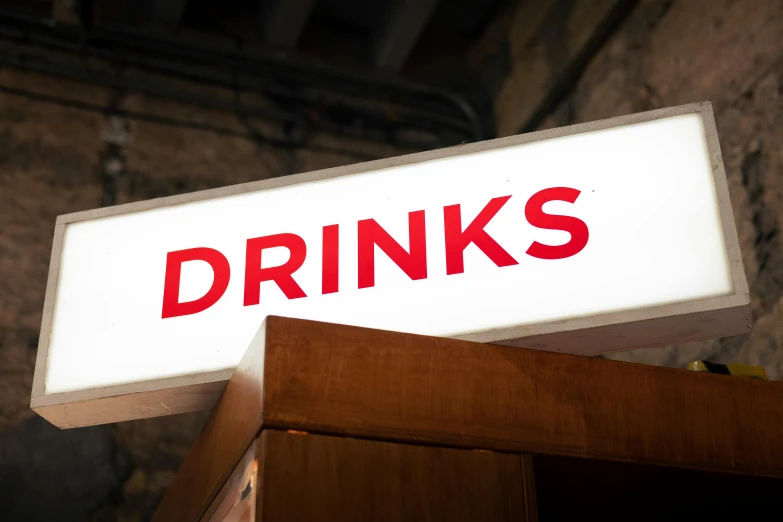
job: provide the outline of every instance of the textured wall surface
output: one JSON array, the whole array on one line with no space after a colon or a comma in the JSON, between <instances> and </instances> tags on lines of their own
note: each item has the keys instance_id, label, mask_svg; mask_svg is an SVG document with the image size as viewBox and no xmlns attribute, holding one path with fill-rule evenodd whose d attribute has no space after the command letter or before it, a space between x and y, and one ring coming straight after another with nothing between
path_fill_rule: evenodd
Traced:
<instances>
[{"instance_id":1,"label":"textured wall surface","mask_svg":"<svg viewBox=\"0 0 783 522\"><path fill-rule=\"evenodd\" d=\"M354 157L301 150L277 150L250 139L115 117L13 95L5 91L0 92L0 504L14 515L12 520L147 520L205 419L207 414L192 414L64 432L53 429L29 410L29 399L54 221L59 214L356 162ZM755 325L750 336L627 352L611 358L680 367L693 358L763 364L772 378L783 379L783 244L780 236L783 210L783 0L642 0L592 59L583 74L542 126L558 126L707 99L714 104L745 267L751 290ZM603 0L524 0L503 12L468 56L493 90L498 135L515 134L552 87L565 66L579 51L614 2ZM211 124L241 131L247 127L232 114L207 112L186 106L7 68L0 69L0 85ZM390 147L352 144L379 158L400 153ZM323 135L318 142L339 146L343 142Z\"/></svg>"},{"instance_id":2,"label":"textured wall surface","mask_svg":"<svg viewBox=\"0 0 783 522\"><path fill-rule=\"evenodd\" d=\"M209 414L198 413L62 432L51 427L28 408L55 218L60 214L353 163L357 157L305 150L275 149L250 139L117 117L0 92L0 505L14 516L10 520L147 520ZM232 114L214 112L7 68L0 70L0 86L100 105L112 105L130 110L243 131L247 125ZM313 136L314 142L333 147L347 147L376 158L405 152L366 142L348 142L327 136ZM263 121L251 124L265 130Z\"/></svg>"},{"instance_id":3,"label":"textured wall surface","mask_svg":"<svg viewBox=\"0 0 783 522\"><path fill-rule=\"evenodd\" d=\"M542 128L596 120L636 112L709 99L714 107L746 273L751 291L755 325L750 336L633 351L611 355L615 359L681 367L691 360L705 358L710 360L765 365L770 378L783 379L783 324L779 319L783 311L783 254L780 234L783 211L783 43L783 2L776 0L642 0L598 52L564 100L545 121ZM521 2L505 21L511 34L505 43L511 51L511 72L494 101L499 134L514 134L541 96L539 86L553 85L564 56L573 55L575 42L582 42L608 10L608 3L595 0L591 16L580 12L585 4L564 0L541 2ZM527 74L538 79L519 88Z\"/></svg>"}]
</instances>

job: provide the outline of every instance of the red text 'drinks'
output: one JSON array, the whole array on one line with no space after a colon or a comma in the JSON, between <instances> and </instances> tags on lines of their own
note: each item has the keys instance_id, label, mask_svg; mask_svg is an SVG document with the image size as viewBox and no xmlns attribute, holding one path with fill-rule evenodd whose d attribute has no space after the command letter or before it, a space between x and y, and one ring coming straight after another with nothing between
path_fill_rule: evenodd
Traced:
<instances>
[{"instance_id":1,"label":"red text 'drinks'","mask_svg":"<svg viewBox=\"0 0 783 522\"><path fill-rule=\"evenodd\" d=\"M492 198L472 221L464 222L460 204L445 206L442 213L444 236L443 245L427 245L426 230L428 219L442 218L428 214L423 210L409 212L407 248L391 235L372 218L357 221L357 261L358 289L375 287L375 265L376 247L413 281L428 278L427 255L428 248L445 248L445 273L449 275L465 273L463 252L471 243L498 267L517 265L518 261L485 229L512 196ZM162 318L168 318L199 313L216 304L228 288L231 272L229 261L220 251L211 248L199 247L167 253L163 295ZM244 306L258 305L261 299L260 284L266 281L274 282L288 299L306 298L307 294L294 277L307 258L307 245L303 238L293 233L282 233L248 239L246 245L244 281ZM589 232L586 223L575 217L544 213L543 204L552 201L576 202L581 191L572 188L557 187L541 190L529 198L524 208L524 218L534 227L568 232L571 237L567 243L555 246L532 241L525 254L543 260L564 259L578 254L588 244ZM339 250L340 224L323 226L321 257L321 295L340 292ZM207 262L213 271L213 283L201 298L180 303L180 284L182 264L189 261ZM265 249L280 247L287 249L290 257L283 265L261 268ZM318 292L310 287L307 292Z\"/></svg>"}]
</instances>

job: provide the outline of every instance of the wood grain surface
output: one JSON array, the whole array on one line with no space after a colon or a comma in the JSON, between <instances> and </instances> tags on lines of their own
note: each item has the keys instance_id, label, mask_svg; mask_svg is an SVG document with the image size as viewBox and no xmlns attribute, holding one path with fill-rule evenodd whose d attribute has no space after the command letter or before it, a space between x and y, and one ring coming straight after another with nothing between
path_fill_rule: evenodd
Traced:
<instances>
[{"instance_id":1,"label":"wood grain surface","mask_svg":"<svg viewBox=\"0 0 783 522\"><path fill-rule=\"evenodd\" d=\"M528 522L539 521L538 499L534 461L534 456L531 454L524 453L520 455L521 473L521 478L523 493L524 520Z\"/></svg>"},{"instance_id":2,"label":"wood grain surface","mask_svg":"<svg viewBox=\"0 0 783 522\"><path fill-rule=\"evenodd\" d=\"M421 446L306 434L296 434L274 430L263 430L260 438L259 469L260 485L257 503L257 521L280 522L293 520L398 522L414 520L424 522L525 521L524 498L519 457L513 454Z\"/></svg>"},{"instance_id":3,"label":"wood grain surface","mask_svg":"<svg viewBox=\"0 0 783 522\"><path fill-rule=\"evenodd\" d=\"M514 453L519 469L533 469L520 453L570 457L783 478L783 384L570 355L275 317L269 317L251 346L161 504L154 521L197 521L211 504L248 447L262 430L275 429L389 442Z\"/></svg>"},{"instance_id":4,"label":"wood grain surface","mask_svg":"<svg viewBox=\"0 0 783 522\"><path fill-rule=\"evenodd\" d=\"M201 517L200 522L223 522L229 517L236 514L236 510L255 513L257 480L256 439L249 447L207 510Z\"/></svg>"},{"instance_id":5,"label":"wood grain surface","mask_svg":"<svg viewBox=\"0 0 783 522\"><path fill-rule=\"evenodd\" d=\"M264 386L264 426L361 437L494 450L574 456L783 477L783 399L783 384L585 357L272 317L267 319L266 374Z\"/></svg>"},{"instance_id":6,"label":"wood grain surface","mask_svg":"<svg viewBox=\"0 0 783 522\"><path fill-rule=\"evenodd\" d=\"M262 420L262 405L266 327L262 326L233 375L204 427L190 450L152 519L153 522L195 522L200 520L219 495L234 470L257 436Z\"/></svg>"}]
</instances>

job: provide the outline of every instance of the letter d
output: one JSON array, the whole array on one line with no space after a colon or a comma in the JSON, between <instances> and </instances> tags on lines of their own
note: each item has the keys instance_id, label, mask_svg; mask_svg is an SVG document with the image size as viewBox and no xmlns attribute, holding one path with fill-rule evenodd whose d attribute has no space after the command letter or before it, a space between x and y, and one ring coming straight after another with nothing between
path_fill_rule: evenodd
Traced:
<instances>
[{"instance_id":1,"label":"letter d","mask_svg":"<svg viewBox=\"0 0 783 522\"><path fill-rule=\"evenodd\" d=\"M227 258L220 252L210 248L201 247L171 252L167 254L162 313L162 318L167 318L195 314L203 311L215 304L222 296L226 290L230 279L230 267ZM179 302L181 271L182 264L188 261L205 261L211 266L214 275L212 285L206 294L200 298L193 301Z\"/></svg>"}]
</instances>

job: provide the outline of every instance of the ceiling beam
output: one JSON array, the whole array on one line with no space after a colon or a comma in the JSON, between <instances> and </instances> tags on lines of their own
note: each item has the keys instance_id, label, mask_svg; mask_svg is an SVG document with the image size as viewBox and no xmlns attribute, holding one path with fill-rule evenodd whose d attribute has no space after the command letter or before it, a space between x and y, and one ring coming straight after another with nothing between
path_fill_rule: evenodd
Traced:
<instances>
[{"instance_id":1,"label":"ceiling beam","mask_svg":"<svg viewBox=\"0 0 783 522\"><path fill-rule=\"evenodd\" d=\"M187 4L187 0L154 0L153 5L153 19L158 23L166 26L173 27L179 26Z\"/></svg>"},{"instance_id":2,"label":"ceiling beam","mask_svg":"<svg viewBox=\"0 0 783 522\"><path fill-rule=\"evenodd\" d=\"M399 71L407 61L410 54L435 10L439 0L399 0L394 6L386 24L382 27L374 40L373 53L373 62L376 67L390 71Z\"/></svg>"},{"instance_id":3,"label":"ceiling beam","mask_svg":"<svg viewBox=\"0 0 783 522\"><path fill-rule=\"evenodd\" d=\"M55 24L56 25L77 26L81 26L82 24L81 16L78 7L79 7L75 2L66 0L53 0L52 5L52 18Z\"/></svg>"},{"instance_id":4,"label":"ceiling beam","mask_svg":"<svg viewBox=\"0 0 783 522\"><path fill-rule=\"evenodd\" d=\"M305 26L316 0L270 0L262 3L259 12L260 23L265 42L270 45L291 48L295 48Z\"/></svg>"}]
</instances>

